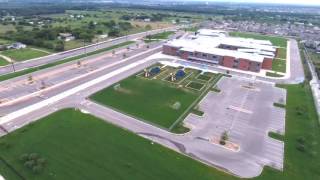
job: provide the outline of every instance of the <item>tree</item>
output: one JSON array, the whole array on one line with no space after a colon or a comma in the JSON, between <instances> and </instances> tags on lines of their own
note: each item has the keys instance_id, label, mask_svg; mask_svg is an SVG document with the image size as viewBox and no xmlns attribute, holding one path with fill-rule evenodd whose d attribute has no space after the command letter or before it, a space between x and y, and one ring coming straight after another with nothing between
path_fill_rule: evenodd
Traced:
<instances>
[{"instance_id":1,"label":"tree","mask_svg":"<svg viewBox=\"0 0 320 180\"><path fill-rule=\"evenodd\" d=\"M91 33L85 32L81 32L83 33L80 33L79 37L87 42L91 42L94 37L95 36Z\"/></svg>"},{"instance_id":2,"label":"tree","mask_svg":"<svg viewBox=\"0 0 320 180\"><path fill-rule=\"evenodd\" d=\"M29 75L28 78L29 83L33 83L33 76L31 75Z\"/></svg>"},{"instance_id":3,"label":"tree","mask_svg":"<svg viewBox=\"0 0 320 180\"><path fill-rule=\"evenodd\" d=\"M56 51L64 51L65 48L64 41L61 40L57 42L55 48Z\"/></svg>"},{"instance_id":4,"label":"tree","mask_svg":"<svg viewBox=\"0 0 320 180\"><path fill-rule=\"evenodd\" d=\"M108 36L114 37L118 37L120 34L120 30L117 28L113 28L108 32Z\"/></svg>"},{"instance_id":5,"label":"tree","mask_svg":"<svg viewBox=\"0 0 320 180\"><path fill-rule=\"evenodd\" d=\"M80 67L81 67L81 61L77 61L77 66Z\"/></svg>"},{"instance_id":6,"label":"tree","mask_svg":"<svg viewBox=\"0 0 320 180\"><path fill-rule=\"evenodd\" d=\"M227 131L224 131L221 136L219 144L220 142L221 145L225 145L226 144L226 140L227 142L229 138L228 133Z\"/></svg>"},{"instance_id":7,"label":"tree","mask_svg":"<svg viewBox=\"0 0 320 180\"><path fill-rule=\"evenodd\" d=\"M150 24L147 24L145 27L146 30L151 30L152 28Z\"/></svg>"}]
</instances>

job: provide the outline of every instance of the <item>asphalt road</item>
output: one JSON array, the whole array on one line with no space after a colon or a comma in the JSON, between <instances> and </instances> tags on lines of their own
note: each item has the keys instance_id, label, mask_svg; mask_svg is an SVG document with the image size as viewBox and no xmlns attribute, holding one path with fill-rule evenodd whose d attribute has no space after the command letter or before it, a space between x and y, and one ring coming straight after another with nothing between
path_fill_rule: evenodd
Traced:
<instances>
[{"instance_id":1,"label":"asphalt road","mask_svg":"<svg viewBox=\"0 0 320 180\"><path fill-rule=\"evenodd\" d=\"M85 53L86 52L90 52L109 47L118 44L128 41L133 40L140 38L141 38L147 35L159 33L165 31L174 30L178 28L176 27L169 27L169 28L154 30L140 33L134 34L105 41L79 48L54 54L47 56L31 60L19 62L15 63L14 66L16 71L20 71L28 68L35 67L54 62L58 61L75 56L77 56ZM0 67L0 75L8 74L13 72L13 68L11 64L6 66Z\"/></svg>"}]
</instances>

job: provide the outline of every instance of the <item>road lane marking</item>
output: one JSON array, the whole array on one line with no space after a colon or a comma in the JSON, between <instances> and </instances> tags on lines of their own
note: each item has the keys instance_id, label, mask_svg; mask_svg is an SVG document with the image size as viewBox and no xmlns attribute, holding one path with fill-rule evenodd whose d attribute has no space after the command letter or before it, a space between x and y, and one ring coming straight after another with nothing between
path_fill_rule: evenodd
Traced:
<instances>
[{"instance_id":1,"label":"road lane marking","mask_svg":"<svg viewBox=\"0 0 320 180\"><path fill-rule=\"evenodd\" d=\"M92 80L75 87L64 92L39 102L23 108L11 113L4 116L0 118L0 125L8 122L24 115L32 112L39 109L57 102L67 97L77 93L81 91L111 78L119 74L127 71L131 69L154 59L150 58L146 58L139 61L135 62L134 62L126 66L120 68L109 73ZM133 58L140 56L142 54L148 53L155 50L159 48L158 46L157 48L151 49L143 53L138 54L133 57L127 59L127 60Z\"/></svg>"},{"instance_id":2,"label":"road lane marking","mask_svg":"<svg viewBox=\"0 0 320 180\"><path fill-rule=\"evenodd\" d=\"M159 48L160 47L156 47L147 51L139 53L133 56L114 63L110 64L98 69L92 71L82 75L76 77L62 82L46 88L29 94L27 95L16 98L13 100L5 102L0 104L0 107L13 104L27 98L29 98L40 95L42 93L53 89L61 86L68 83L78 80L82 78L90 75L104 70L108 68L112 67L130 60L139 56L150 52L155 50Z\"/></svg>"}]
</instances>

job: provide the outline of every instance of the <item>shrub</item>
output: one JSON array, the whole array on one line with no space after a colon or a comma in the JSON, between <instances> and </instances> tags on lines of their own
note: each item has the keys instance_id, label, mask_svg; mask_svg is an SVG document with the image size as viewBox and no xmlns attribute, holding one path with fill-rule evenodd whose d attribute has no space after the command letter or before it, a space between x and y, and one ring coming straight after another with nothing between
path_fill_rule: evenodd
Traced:
<instances>
[{"instance_id":1,"label":"shrub","mask_svg":"<svg viewBox=\"0 0 320 180\"><path fill-rule=\"evenodd\" d=\"M35 166L35 161L33 160L29 160L25 162L24 165L25 167L29 168L33 168L34 164Z\"/></svg>"},{"instance_id":2,"label":"shrub","mask_svg":"<svg viewBox=\"0 0 320 180\"><path fill-rule=\"evenodd\" d=\"M155 67L150 70L150 74L153 75L160 73L161 70L160 67Z\"/></svg>"},{"instance_id":3,"label":"shrub","mask_svg":"<svg viewBox=\"0 0 320 180\"><path fill-rule=\"evenodd\" d=\"M43 169L43 166L39 164L32 167L32 172L36 174L40 173Z\"/></svg>"},{"instance_id":4,"label":"shrub","mask_svg":"<svg viewBox=\"0 0 320 180\"><path fill-rule=\"evenodd\" d=\"M45 165L46 163L46 159L44 158L40 158L37 160L37 164Z\"/></svg>"},{"instance_id":5,"label":"shrub","mask_svg":"<svg viewBox=\"0 0 320 180\"><path fill-rule=\"evenodd\" d=\"M181 105L181 103L177 101L178 102L175 102L172 106L172 108L176 110L180 109Z\"/></svg>"},{"instance_id":6,"label":"shrub","mask_svg":"<svg viewBox=\"0 0 320 180\"><path fill-rule=\"evenodd\" d=\"M29 159L29 155L25 153L26 154L22 154L19 159L20 161L25 162Z\"/></svg>"},{"instance_id":7,"label":"shrub","mask_svg":"<svg viewBox=\"0 0 320 180\"><path fill-rule=\"evenodd\" d=\"M305 145L303 144L298 144L296 148L297 150L301 152L305 152L306 150Z\"/></svg>"},{"instance_id":8,"label":"shrub","mask_svg":"<svg viewBox=\"0 0 320 180\"><path fill-rule=\"evenodd\" d=\"M32 153L30 154L29 155L29 160L37 160L39 157L40 156L36 153Z\"/></svg>"}]
</instances>

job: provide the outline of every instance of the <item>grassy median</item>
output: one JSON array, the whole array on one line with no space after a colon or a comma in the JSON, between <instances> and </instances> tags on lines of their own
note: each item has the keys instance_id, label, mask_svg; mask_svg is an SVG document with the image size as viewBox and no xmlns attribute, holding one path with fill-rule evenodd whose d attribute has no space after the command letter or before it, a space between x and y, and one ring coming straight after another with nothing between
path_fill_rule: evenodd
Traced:
<instances>
[{"instance_id":1,"label":"grassy median","mask_svg":"<svg viewBox=\"0 0 320 180\"><path fill-rule=\"evenodd\" d=\"M77 60L83 58L87 56L93 55L107 51L108 51L125 46L129 45L134 43L134 41L129 41L122 43L112 46L88 53L85 56L84 54L77 56L69 58L68 58L58 61L40 66L32 68L29 68L21 71L15 72L0 76L0 81L8 80L9 79L24 75L38 71L44 69L52 67L69 62Z\"/></svg>"}]
</instances>

